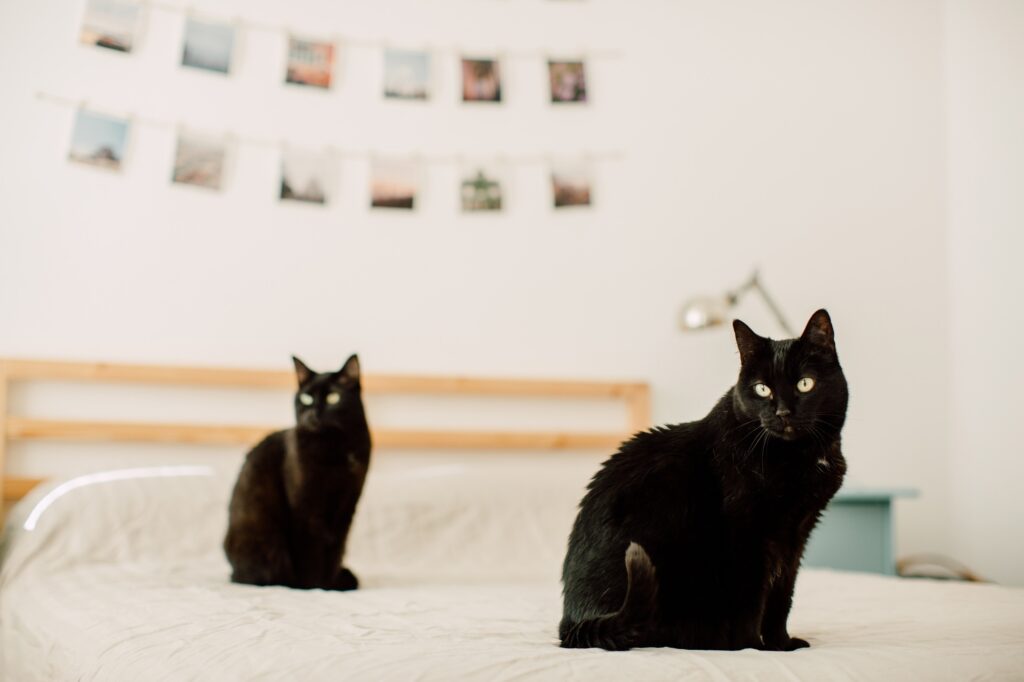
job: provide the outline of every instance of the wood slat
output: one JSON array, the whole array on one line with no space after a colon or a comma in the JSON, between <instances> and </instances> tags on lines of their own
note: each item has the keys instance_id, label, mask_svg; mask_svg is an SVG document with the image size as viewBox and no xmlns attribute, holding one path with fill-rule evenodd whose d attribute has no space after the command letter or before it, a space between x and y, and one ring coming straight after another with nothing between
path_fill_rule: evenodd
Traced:
<instances>
[{"instance_id":1,"label":"wood slat","mask_svg":"<svg viewBox=\"0 0 1024 682\"><path fill-rule=\"evenodd\" d=\"M511 396L539 396L593 398L628 398L639 388L645 389L647 385L628 382L602 382L493 378L435 377L404 375L368 375L364 380L364 387L368 392L385 393L400 393Z\"/></svg>"},{"instance_id":2,"label":"wood slat","mask_svg":"<svg viewBox=\"0 0 1024 682\"><path fill-rule=\"evenodd\" d=\"M36 486L43 482L46 479L36 478L29 478L9 477L3 479L2 492L3 501L16 501L21 499L25 496Z\"/></svg>"},{"instance_id":3,"label":"wood slat","mask_svg":"<svg viewBox=\"0 0 1024 682\"><path fill-rule=\"evenodd\" d=\"M373 433L374 444L380 447L438 449L473 449L486 450L505 449L538 450L613 450L625 439L625 433L504 431L448 431L378 430Z\"/></svg>"},{"instance_id":4,"label":"wood slat","mask_svg":"<svg viewBox=\"0 0 1024 682\"><path fill-rule=\"evenodd\" d=\"M9 417L7 421L7 438L11 440L50 440L166 443L239 445L256 443L276 428L251 425L210 425L190 424L56 420Z\"/></svg>"},{"instance_id":5,"label":"wood slat","mask_svg":"<svg viewBox=\"0 0 1024 682\"><path fill-rule=\"evenodd\" d=\"M637 432L649 428L652 423L650 390L648 386L644 384L640 384L632 390L627 399L627 406L629 418L629 426L632 432Z\"/></svg>"},{"instance_id":6,"label":"wood slat","mask_svg":"<svg viewBox=\"0 0 1024 682\"><path fill-rule=\"evenodd\" d=\"M7 404L8 396L8 384L7 363L0 359L0 481L4 481L4 474L6 462L6 439L4 435L6 432L6 423L8 416L8 408Z\"/></svg>"},{"instance_id":7,"label":"wood slat","mask_svg":"<svg viewBox=\"0 0 1024 682\"><path fill-rule=\"evenodd\" d=\"M102 442L174 443L235 445L244 446L253 445L278 427L242 425L218 425L50 420L10 417L7 423L7 438L11 440L56 440ZM402 430L378 429L371 433L375 446L403 448L502 449L613 449L627 436L622 433L507 431Z\"/></svg>"},{"instance_id":8,"label":"wood slat","mask_svg":"<svg viewBox=\"0 0 1024 682\"><path fill-rule=\"evenodd\" d=\"M6 360L8 376L13 380L87 381L119 383L123 382L204 387L224 386L228 387L273 388L283 389L296 387L294 372L284 371L217 368L207 367L163 366L107 363L85 363L25 360Z\"/></svg>"},{"instance_id":9,"label":"wood slat","mask_svg":"<svg viewBox=\"0 0 1024 682\"><path fill-rule=\"evenodd\" d=\"M295 388L294 372L262 369L228 369L224 368L40 361L24 360L6 360L6 368L11 380L85 381L119 383L123 382L204 387L240 387L290 390ZM405 375L371 375L364 376L363 385L368 393L444 394L610 398L627 398L646 388L646 384L631 382L615 382L453 377Z\"/></svg>"}]
</instances>

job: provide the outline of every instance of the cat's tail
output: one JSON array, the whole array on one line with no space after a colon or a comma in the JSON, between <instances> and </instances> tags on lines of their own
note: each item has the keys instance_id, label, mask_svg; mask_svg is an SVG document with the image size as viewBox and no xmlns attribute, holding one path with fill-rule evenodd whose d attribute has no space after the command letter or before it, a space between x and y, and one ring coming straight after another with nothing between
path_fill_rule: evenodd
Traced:
<instances>
[{"instance_id":1,"label":"cat's tail","mask_svg":"<svg viewBox=\"0 0 1024 682\"><path fill-rule=\"evenodd\" d=\"M618 611L575 623L568 623L563 629L561 643L562 648L590 648L597 647L609 650L626 650L636 645L650 624L654 616L658 587L654 566L647 552L637 542L630 542L625 554L625 564L627 575L627 591L622 605Z\"/></svg>"}]
</instances>

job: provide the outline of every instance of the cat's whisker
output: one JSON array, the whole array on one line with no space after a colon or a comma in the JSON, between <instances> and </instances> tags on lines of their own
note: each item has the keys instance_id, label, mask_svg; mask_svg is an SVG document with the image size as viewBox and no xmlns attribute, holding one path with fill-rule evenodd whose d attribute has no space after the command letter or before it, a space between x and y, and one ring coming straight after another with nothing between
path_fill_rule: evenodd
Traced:
<instances>
[{"instance_id":1,"label":"cat's whisker","mask_svg":"<svg viewBox=\"0 0 1024 682\"><path fill-rule=\"evenodd\" d=\"M767 436L762 443L761 459L761 463L762 479L766 479L765 462L765 452L768 440Z\"/></svg>"},{"instance_id":2,"label":"cat's whisker","mask_svg":"<svg viewBox=\"0 0 1024 682\"><path fill-rule=\"evenodd\" d=\"M754 435L766 432L764 428L759 423L751 428L751 430L738 440L736 444L741 445L749 438Z\"/></svg>"},{"instance_id":3,"label":"cat's whisker","mask_svg":"<svg viewBox=\"0 0 1024 682\"><path fill-rule=\"evenodd\" d=\"M750 442L749 446L744 454L744 457L750 453L762 435L764 429L759 426L756 428L737 443L737 445L742 444L747 439L754 435L754 440Z\"/></svg>"},{"instance_id":4,"label":"cat's whisker","mask_svg":"<svg viewBox=\"0 0 1024 682\"><path fill-rule=\"evenodd\" d=\"M753 425L756 426L760 424L760 420L755 418L743 421L733 428L723 432L722 437L729 435L740 429L744 427Z\"/></svg>"},{"instance_id":5,"label":"cat's whisker","mask_svg":"<svg viewBox=\"0 0 1024 682\"><path fill-rule=\"evenodd\" d=\"M814 438L820 448L824 450L825 448L825 444L823 440L822 435L819 430L814 424L810 424L807 429L808 433Z\"/></svg>"},{"instance_id":6,"label":"cat's whisker","mask_svg":"<svg viewBox=\"0 0 1024 682\"><path fill-rule=\"evenodd\" d=\"M748 460L755 450L759 443L767 444L768 438L770 434L767 430L762 427L757 436L745 453L744 456L744 461ZM763 464L762 466L762 478L763 476ZM762 451L762 458L763 456L763 449Z\"/></svg>"}]
</instances>

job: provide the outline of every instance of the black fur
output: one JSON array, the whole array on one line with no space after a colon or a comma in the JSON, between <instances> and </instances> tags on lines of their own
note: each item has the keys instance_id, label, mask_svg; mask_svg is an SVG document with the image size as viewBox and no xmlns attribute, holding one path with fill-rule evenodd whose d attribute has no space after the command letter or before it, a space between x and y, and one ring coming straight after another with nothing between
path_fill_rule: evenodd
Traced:
<instances>
[{"instance_id":1,"label":"black fur","mask_svg":"<svg viewBox=\"0 0 1024 682\"><path fill-rule=\"evenodd\" d=\"M839 443L848 400L847 385L836 354L831 322L826 310L815 312L800 338L776 341L758 336L740 321L733 323L742 362L739 379L703 420L638 433L604 464L589 485L573 528L563 568L564 614L558 631L563 647L599 647L616 651L644 645L695 649L739 649L792 650L808 646L807 641L789 636L787 625L794 584L806 541L825 506L841 485L846 467ZM796 384L805 376L816 381L810 391L799 392ZM772 390L768 397L759 396L754 387L761 382Z\"/></svg>"},{"instance_id":2,"label":"black fur","mask_svg":"<svg viewBox=\"0 0 1024 682\"><path fill-rule=\"evenodd\" d=\"M235 485L229 508L229 528L223 547L233 569L231 580L240 583L343 590L355 589L359 583L350 570L341 566L347 537L369 464L371 441L362 401L358 358L354 354L338 372L317 374L293 357L299 384L295 399L297 427L271 434L249 452Z\"/></svg>"}]
</instances>

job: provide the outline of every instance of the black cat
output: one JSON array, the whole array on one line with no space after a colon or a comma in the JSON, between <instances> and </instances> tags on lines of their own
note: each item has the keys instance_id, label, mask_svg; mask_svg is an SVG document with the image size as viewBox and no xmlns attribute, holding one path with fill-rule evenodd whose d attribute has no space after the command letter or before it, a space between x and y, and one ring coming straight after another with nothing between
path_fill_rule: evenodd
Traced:
<instances>
[{"instance_id":1,"label":"black cat","mask_svg":"<svg viewBox=\"0 0 1024 682\"><path fill-rule=\"evenodd\" d=\"M842 482L846 468L839 444L848 401L847 385L837 357L831 322L825 309L814 313L800 338L777 341L758 336L740 320L733 323L741 361L739 379L703 420L641 432L621 447L592 479L572 530L563 569L564 612L559 631L562 647L598 647L613 650L642 646L663 646L692 649L736 649L793 650L810 645L789 635L787 625L795 580L808 536Z\"/></svg>"},{"instance_id":2,"label":"black cat","mask_svg":"<svg viewBox=\"0 0 1024 682\"><path fill-rule=\"evenodd\" d=\"M293 357L299 385L295 400L297 427L271 434L249 452L235 485L229 508L229 528L223 546L232 568L231 581L250 584L343 590L355 589L359 583L351 571L341 566L347 537L370 461L371 441L361 397L360 368L357 356L353 354L339 372L316 374L298 359Z\"/></svg>"}]
</instances>

